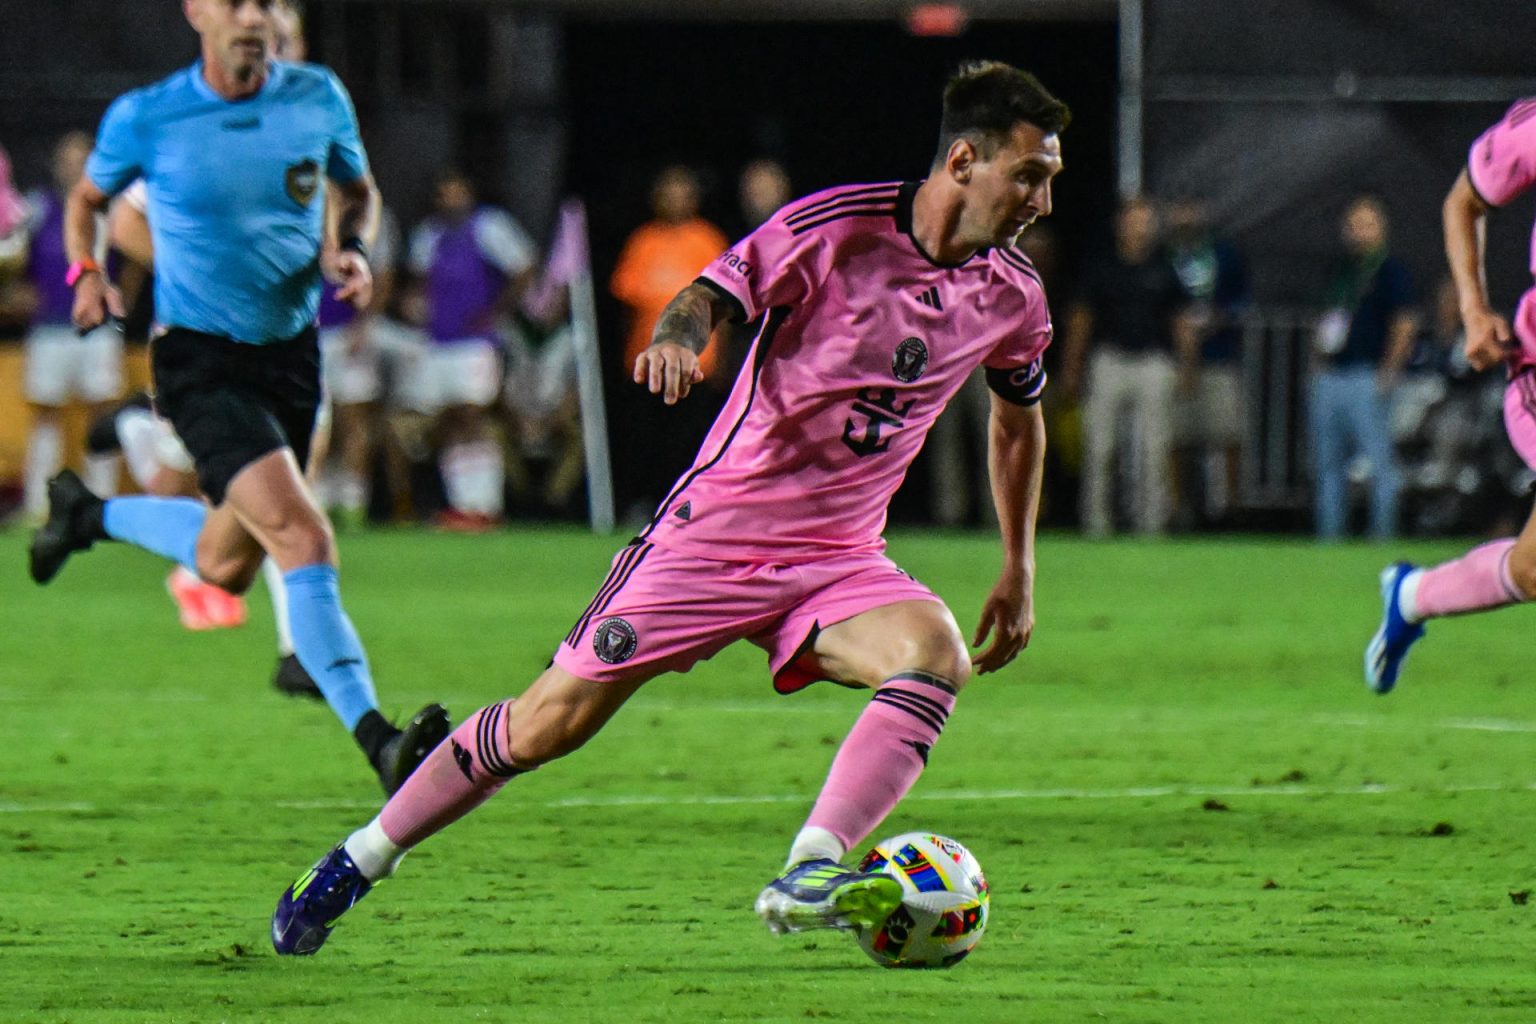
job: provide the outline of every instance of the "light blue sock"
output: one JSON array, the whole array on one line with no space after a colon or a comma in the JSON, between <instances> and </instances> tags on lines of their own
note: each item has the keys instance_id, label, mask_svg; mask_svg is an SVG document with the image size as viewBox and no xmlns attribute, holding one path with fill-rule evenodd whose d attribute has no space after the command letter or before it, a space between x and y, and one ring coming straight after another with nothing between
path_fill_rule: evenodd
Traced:
<instances>
[{"instance_id":1,"label":"light blue sock","mask_svg":"<svg viewBox=\"0 0 1536 1024\"><path fill-rule=\"evenodd\" d=\"M373 683L361 641L341 605L337 569L328 563L300 567L284 574L283 581L288 595L289 617L295 653L300 663L317 685L328 703L350 732L364 715L377 707Z\"/></svg>"},{"instance_id":2,"label":"light blue sock","mask_svg":"<svg viewBox=\"0 0 1536 1024\"><path fill-rule=\"evenodd\" d=\"M175 561L195 574L197 540L207 515L207 507L196 499L138 496L112 498L105 501L102 524L110 538L132 544Z\"/></svg>"}]
</instances>

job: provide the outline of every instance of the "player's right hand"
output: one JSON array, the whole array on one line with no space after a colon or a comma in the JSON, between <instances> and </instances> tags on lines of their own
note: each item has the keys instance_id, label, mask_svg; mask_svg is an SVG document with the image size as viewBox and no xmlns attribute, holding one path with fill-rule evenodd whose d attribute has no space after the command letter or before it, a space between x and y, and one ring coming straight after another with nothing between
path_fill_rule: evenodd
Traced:
<instances>
[{"instance_id":1,"label":"player's right hand","mask_svg":"<svg viewBox=\"0 0 1536 1024\"><path fill-rule=\"evenodd\" d=\"M1469 365L1474 369L1480 371L1492 368L1507 359L1516 346L1509 323L1504 317L1490 310L1485 309L1471 311L1463 316L1465 335L1464 352Z\"/></svg>"},{"instance_id":2,"label":"player's right hand","mask_svg":"<svg viewBox=\"0 0 1536 1024\"><path fill-rule=\"evenodd\" d=\"M120 318L125 315L125 307L120 291L110 284L102 273L93 271L83 274L76 284L71 317L74 326L83 334L100 326L109 316Z\"/></svg>"},{"instance_id":3,"label":"player's right hand","mask_svg":"<svg viewBox=\"0 0 1536 1024\"><path fill-rule=\"evenodd\" d=\"M698 355L686 346L673 342L662 341L652 345L639 355L634 364L633 377L634 383L646 385L652 394L662 394L666 405L671 405L687 395L693 385L704 379Z\"/></svg>"}]
</instances>

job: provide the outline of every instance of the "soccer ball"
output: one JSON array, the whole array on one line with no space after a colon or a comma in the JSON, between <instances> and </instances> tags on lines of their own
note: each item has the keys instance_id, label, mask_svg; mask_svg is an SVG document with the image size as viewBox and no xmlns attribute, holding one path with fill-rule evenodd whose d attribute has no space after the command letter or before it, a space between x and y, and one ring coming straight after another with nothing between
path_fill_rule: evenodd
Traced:
<instances>
[{"instance_id":1,"label":"soccer ball","mask_svg":"<svg viewBox=\"0 0 1536 1024\"><path fill-rule=\"evenodd\" d=\"M859 871L886 873L899 881L904 891L903 903L878 928L861 930L857 938L862 949L881 966L900 968L947 968L965 958L980 941L987 925L990 898L988 886L978 861L962 844L946 836L912 831L877 843L860 862Z\"/></svg>"}]
</instances>

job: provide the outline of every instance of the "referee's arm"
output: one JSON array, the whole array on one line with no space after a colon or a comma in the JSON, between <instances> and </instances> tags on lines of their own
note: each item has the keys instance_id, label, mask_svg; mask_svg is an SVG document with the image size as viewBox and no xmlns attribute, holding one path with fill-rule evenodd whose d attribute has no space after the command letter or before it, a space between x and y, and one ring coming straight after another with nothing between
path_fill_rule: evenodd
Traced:
<instances>
[{"instance_id":1,"label":"referee's arm","mask_svg":"<svg viewBox=\"0 0 1536 1024\"><path fill-rule=\"evenodd\" d=\"M380 217L381 199L371 174L365 174L347 183L334 183L328 195L334 199L334 215L326 217L322 264L327 279L339 287L335 297L361 310L368 307L372 297L372 278L367 259L367 248L377 234Z\"/></svg>"},{"instance_id":2,"label":"referee's arm","mask_svg":"<svg viewBox=\"0 0 1536 1024\"><path fill-rule=\"evenodd\" d=\"M95 262L99 218L108 205L109 197L87 177L83 175L67 196L63 220L65 254L70 262L69 283L76 289L71 321L83 333L101 325L109 316L122 317L125 313L121 296L108 282L103 271Z\"/></svg>"}]
</instances>

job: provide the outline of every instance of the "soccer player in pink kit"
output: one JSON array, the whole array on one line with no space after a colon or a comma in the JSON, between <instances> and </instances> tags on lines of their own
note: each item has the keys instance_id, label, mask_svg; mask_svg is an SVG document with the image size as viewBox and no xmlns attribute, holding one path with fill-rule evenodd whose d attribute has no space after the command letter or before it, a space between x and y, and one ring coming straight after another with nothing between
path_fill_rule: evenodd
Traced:
<instances>
[{"instance_id":1,"label":"soccer player in pink kit","mask_svg":"<svg viewBox=\"0 0 1536 1024\"><path fill-rule=\"evenodd\" d=\"M1466 165L1447 195L1442 209L1445 244L1465 331L1465 353L1470 364L1479 371L1504 363L1509 375L1503 414L1509 439L1527 465L1536 470L1536 285L1524 292L1516 311L1513 333L1509 321L1491 308L1484 273L1485 225L1488 209L1509 203L1536 184L1536 97L1520 100L1472 144ZM1535 509L1519 536L1484 543L1457 559L1425 570L1400 562L1382 571L1383 620L1364 653L1367 686L1384 695L1395 687L1403 659L1423 633L1426 619L1487 610L1531 600L1536 594L1536 513ZM1531 270L1536 277L1536 228L1532 228Z\"/></svg>"},{"instance_id":2,"label":"soccer player in pink kit","mask_svg":"<svg viewBox=\"0 0 1536 1024\"><path fill-rule=\"evenodd\" d=\"M1041 357L1052 331L1040 277L1012 243L1035 218L1051 212L1051 181L1062 165L1059 138L1071 115L1032 76L1002 63L963 67L946 88L938 152L926 181L836 188L790 204L712 264L666 308L633 376L670 404L685 398L700 374L698 354L724 318L763 320L735 388L689 471L677 482L648 527L616 556L611 573L560 645L551 665L521 696L477 711L435 750L374 820L333 849L282 895L272 921L273 946L282 954L313 954L342 914L393 869L407 850L482 803L511 778L579 748L646 681L664 672L683 671L743 638L766 650L777 690L787 694L821 678L875 690L872 700L847 736L781 874L760 893L755 907L773 931L877 926L900 902L900 888L888 876L856 873L839 862L886 817L917 779L967 679L1006 666L1027 643L1033 626L1034 533L1044 447ZM989 462L1002 537L1002 570L981 611L973 659L951 613L935 595L888 560L881 536L889 501L941 409L979 365L993 390Z\"/></svg>"}]
</instances>

